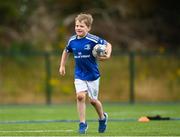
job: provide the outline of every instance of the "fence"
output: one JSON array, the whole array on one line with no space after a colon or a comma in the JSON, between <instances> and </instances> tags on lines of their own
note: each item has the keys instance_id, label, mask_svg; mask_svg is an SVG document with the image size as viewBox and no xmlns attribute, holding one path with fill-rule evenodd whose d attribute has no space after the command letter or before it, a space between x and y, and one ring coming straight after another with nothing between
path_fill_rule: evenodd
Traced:
<instances>
[{"instance_id":1,"label":"fence","mask_svg":"<svg viewBox=\"0 0 180 137\"><path fill-rule=\"evenodd\" d=\"M180 68L179 55L152 53L137 53L133 52L125 53L113 52L113 57L109 60L99 64L101 73L100 96L101 99L108 102L128 102L132 103L140 101L147 101L154 102L163 101L167 102L168 101L172 102L180 100ZM66 77L60 77L58 71L59 67L60 55L62 53L52 52L14 52L4 53L0 52L0 104L42 104L46 103L46 104L66 102L71 102L75 100L73 78L74 65L72 55L69 59L67 63Z\"/></svg>"}]
</instances>

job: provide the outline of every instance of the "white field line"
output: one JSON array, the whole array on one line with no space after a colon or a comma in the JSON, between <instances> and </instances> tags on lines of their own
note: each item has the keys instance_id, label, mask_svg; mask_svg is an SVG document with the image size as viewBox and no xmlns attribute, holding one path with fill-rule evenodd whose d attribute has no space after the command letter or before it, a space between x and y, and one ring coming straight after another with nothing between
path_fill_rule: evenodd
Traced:
<instances>
[{"instance_id":1,"label":"white field line","mask_svg":"<svg viewBox=\"0 0 180 137\"><path fill-rule=\"evenodd\" d=\"M123 135L122 136L103 136L103 137L139 137L139 136L123 136ZM67 137L67 136L38 136L38 137ZM179 137L179 136L156 136L156 137ZM36 136L14 136L14 137L36 137ZM87 136L85 135L86 137L102 137L102 136ZM13 137L13 136L0 136L0 137ZM141 136L141 137L154 137L154 136ZM80 137L80 136L71 136L71 137ZM69 136L68 136L69 137Z\"/></svg>"},{"instance_id":2,"label":"white field line","mask_svg":"<svg viewBox=\"0 0 180 137\"><path fill-rule=\"evenodd\" d=\"M32 133L36 133L49 132L73 132L73 130L0 130L0 133L13 133L11 132L16 133L23 133L27 132Z\"/></svg>"}]
</instances>

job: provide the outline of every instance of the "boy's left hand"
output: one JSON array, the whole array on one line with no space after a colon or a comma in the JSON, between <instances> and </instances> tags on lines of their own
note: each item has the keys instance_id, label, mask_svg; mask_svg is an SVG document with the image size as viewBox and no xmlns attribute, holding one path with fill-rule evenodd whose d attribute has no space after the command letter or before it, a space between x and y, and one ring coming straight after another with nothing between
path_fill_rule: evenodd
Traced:
<instances>
[{"instance_id":1,"label":"boy's left hand","mask_svg":"<svg viewBox=\"0 0 180 137\"><path fill-rule=\"evenodd\" d=\"M97 56L97 59L101 61L106 60L110 58L110 53L109 55L107 51L106 54L103 56Z\"/></svg>"},{"instance_id":2,"label":"boy's left hand","mask_svg":"<svg viewBox=\"0 0 180 137\"><path fill-rule=\"evenodd\" d=\"M110 43L108 43L107 46L105 53L107 53L103 56L97 56L97 59L101 61L109 59L111 56L112 47Z\"/></svg>"}]
</instances>

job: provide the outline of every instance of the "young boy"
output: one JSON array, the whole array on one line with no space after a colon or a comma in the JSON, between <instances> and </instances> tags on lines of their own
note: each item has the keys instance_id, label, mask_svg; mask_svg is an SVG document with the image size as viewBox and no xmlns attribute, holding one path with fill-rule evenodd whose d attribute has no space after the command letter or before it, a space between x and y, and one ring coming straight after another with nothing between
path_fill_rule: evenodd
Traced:
<instances>
[{"instance_id":1,"label":"young boy","mask_svg":"<svg viewBox=\"0 0 180 137\"><path fill-rule=\"evenodd\" d=\"M109 43L105 40L97 36L93 35L89 33L93 20L92 16L89 14L79 14L75 19L75 29L76 35L75 35L71 37L70 38L66 47L62 54L59 71L60 75L64 76L65 74L65 66L67 58L70 53L73 53L75 62L75 78L74 82L76 91L77 104L77 108L79 116L80 121L79 126L79 133L82 134L86 133L88 127L85 116L86 107L85 100L86 98L86 94L88 94L90 101L90 102L94 107L99 117L99 126L98 130L100 134L101 133L105 132L107 123L108 115L104 111L101 103L98 99L99 85L100 75L96 59L100 60L106 60L110 58L112 49L110 43ZM106 45L106 55L99 57L95 58L92 54L93 47L97 44L102 44Z\"/></svg>"}]
</instances>

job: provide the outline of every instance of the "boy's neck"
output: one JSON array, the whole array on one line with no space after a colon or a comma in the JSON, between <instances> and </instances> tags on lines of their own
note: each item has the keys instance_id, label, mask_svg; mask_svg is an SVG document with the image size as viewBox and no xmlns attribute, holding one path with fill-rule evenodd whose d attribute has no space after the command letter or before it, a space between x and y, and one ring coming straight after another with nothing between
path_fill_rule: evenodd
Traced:
<instances>
[{"instance_id":1,"label":"boy's neck","mask_svg":"<svg viewBox=\"0 0 180 137\"><path fill-rule=\"evenodd\" d=\"M87 37L85 36L89 33L87 33L83 36L78 36L77 34L77 39L81 39L85 37Z\"/></svg>"}]
</instances>

